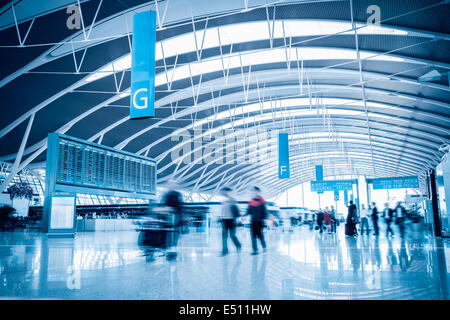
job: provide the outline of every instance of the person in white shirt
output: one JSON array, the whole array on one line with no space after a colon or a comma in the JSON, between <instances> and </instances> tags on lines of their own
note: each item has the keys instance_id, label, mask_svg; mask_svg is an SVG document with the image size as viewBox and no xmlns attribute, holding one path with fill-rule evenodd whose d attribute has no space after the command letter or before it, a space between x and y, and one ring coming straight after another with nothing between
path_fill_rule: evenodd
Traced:
<instances>
[{"instance_id":1,"label":"person in white shirt","mask_svg":"<svg viewBox=\"0 0 450 320\"><path fill-rule=\"evenodd\" d=\"M241 248L241 244L238 239L236 235L236 217L240 216L238 207L236 201L232 198L230 194L232 190L228 187L224 187L221 191L225 199L222 205L221 217L222 225L222 241L223 243L222 256L228 255L228 245L227 247L228 239L228 232L232 240L238 252L239 252Z\"/></svg>"},{"instance_id":2,"label":"person in white shirt","mask_svg":"<svg viewBox=\"0 0 450 320\"><path fill-rule=\"evenodd\" d=\"M361 205L360 215L361 221L361 227L360 231L362 236L364 232L364 230L365 228L368 236L370 230L369 227L369 219L368 221L369 215L369 209L364 206L366 205L362 204Z\"/></svg>"}]
</instances>

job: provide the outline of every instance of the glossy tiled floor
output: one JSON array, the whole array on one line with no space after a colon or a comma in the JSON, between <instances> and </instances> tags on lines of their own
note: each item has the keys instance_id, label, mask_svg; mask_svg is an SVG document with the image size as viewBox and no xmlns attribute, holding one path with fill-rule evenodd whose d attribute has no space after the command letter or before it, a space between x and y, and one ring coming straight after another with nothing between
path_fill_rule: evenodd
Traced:
<instances>
[{"instance_id":1,"label":"glossy tiled floor","mask_svg":"<svg viewBox=\"0 0 450 320\"><path fill-rule=\"evenodd\" d=\"M176 262L167 262L164 257L158 257L153 261L147 261L137 243L138 232L112 232L80 233L73 239L54 239L38 233L0 233L0 299L7 299L343 299L449 299L450 241L438 240L410 231L404 241L396 237L387 240L383 233L377 238L373 236L359 236L355 239L346 237L341 226L336 236L310 231L307 226L296 227L293 233L271 230L265 233L269 247L267 253L254 256L250 256L250 240L248 228L239 228L238 235L243 244L243 251L238 255L230 243L230 254L224 258L219 256L221 248L220 229L212 228L202 232L192 231L180 239L178 250L179 256Z\"/></svg>"}]
</instances>

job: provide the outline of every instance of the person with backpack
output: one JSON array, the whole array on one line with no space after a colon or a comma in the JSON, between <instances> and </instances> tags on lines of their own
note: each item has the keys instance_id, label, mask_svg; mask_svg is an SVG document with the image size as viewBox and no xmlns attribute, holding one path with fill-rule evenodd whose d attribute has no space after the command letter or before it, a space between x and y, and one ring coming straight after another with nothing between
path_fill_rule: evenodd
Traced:
<instances>
[{"instance_id":1,"label":"person with backpack","mask_svg":"<svg viewBox=\"0 0 450 320\"><path fill-rule=\"evenodd\" d=\"M228 254L228 233L236 248L239 253L241 249L241 244L238 239L236 235L236 219L240 216L239 209L237 203L231 196L231 188L225 187L220 191L225 198L225 199L222 205L221 217L222 227L222 252L221 256L224 256Z\"/></svg>"},{"instance_id":2,"label":"person with backpack","mask_svg":"<svg viewBox=\"0 0 450 320\"><path fill-rule=\"evenodd\" d=\"M266 244L264 238L263 231L264 225L264 221L267 217L267 211L264 199L260 195L261 191L259 187L255 186L252 190L253 195L248 207L247 211L247 215L251 215L251 230L252 246L253 250L252 255L258 254L257 239L260 239L261 244L265 253L266 249Z\"/></svg>"}]
</instances>

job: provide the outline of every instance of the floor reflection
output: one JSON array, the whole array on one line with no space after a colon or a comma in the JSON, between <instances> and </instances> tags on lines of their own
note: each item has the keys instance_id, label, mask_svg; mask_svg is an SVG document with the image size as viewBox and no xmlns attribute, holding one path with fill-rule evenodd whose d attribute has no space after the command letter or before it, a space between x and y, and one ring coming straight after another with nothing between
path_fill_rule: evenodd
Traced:
<instances>
[{"instance_id":1,"label":"floor reflection","mask_svg":"<svg viewBox=\"0 0 450 320\"><path fill-rule=\"evenodd\" d=\"M134 232L96 233L80 233L73 239L48 238L40 233L2 233L0 237L0 298L47 299L448 299L448 265L450 246L449 241L415 234L405 238L365 235L354 238L345 236L341 227L336 234L321 234L300 226L292 233L275 230L267 231L268 253L251 256L249 229L240 228L237 234L243 245L243 251L220 258L221 245L220 230L213 228L201 233L193 232L182 236L179 242L177 261L168 262L164 257L156 257L150 261L142 254L144 250L137 245L138 234Z\"/></svg>"}]
</instances>

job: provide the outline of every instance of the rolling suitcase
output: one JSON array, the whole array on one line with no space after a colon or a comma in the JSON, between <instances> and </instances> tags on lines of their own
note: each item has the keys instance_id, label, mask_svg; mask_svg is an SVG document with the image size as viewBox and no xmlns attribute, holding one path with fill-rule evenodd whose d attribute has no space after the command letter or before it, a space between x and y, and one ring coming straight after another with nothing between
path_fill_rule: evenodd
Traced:
<instances>
[{"instance_id":1,"label":"rolling suitcase","mask_svg":"<svg viewBox=\"0 0 450 320\"><path fill-rule=\"evenodd\" d=\"M347 223L345 223L345 235L350 236L354 236L355 234L355 228L350 225Z\"/></svg>"}]
</instances>

